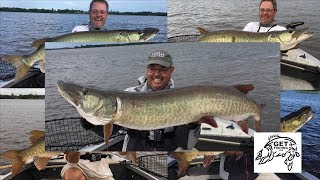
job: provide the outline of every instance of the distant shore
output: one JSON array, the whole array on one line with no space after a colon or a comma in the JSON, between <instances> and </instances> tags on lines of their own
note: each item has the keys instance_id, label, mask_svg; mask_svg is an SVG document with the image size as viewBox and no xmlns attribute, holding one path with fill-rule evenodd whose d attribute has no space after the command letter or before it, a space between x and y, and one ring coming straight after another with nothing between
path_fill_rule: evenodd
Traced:
<instances>
[{"instance_id":1,"label":"distant shore","mask_svg":"<svg viewBox=\"0 0 320 180\"><path fill-rule=\"evenodd\" d=\"M20 95L22 94L18 95L14 95L13 94L9 95L0 95L0 99L45 99L45 95L31 95L33 94L25 95Z\"/></svg>"},{"instance_id":2,"label":"distant shore","mask_svg":"<svg viewBox=\"0 0 320 180\"><path fill-rule=\"evenodd\" d=\"M0 12L24 12L43 13L51 13L70 14L88 14L88 11L77 10L71 9L57 9L59 10L51 9L34 9L36 8L28 9L23 8L7 7L0 7ZM109 11L109 15L134 15L153 16L167 16L167 13L163 12L153 12L149 11L137 12L125 12L113 11Z\"/></svg>"}]
</instances>

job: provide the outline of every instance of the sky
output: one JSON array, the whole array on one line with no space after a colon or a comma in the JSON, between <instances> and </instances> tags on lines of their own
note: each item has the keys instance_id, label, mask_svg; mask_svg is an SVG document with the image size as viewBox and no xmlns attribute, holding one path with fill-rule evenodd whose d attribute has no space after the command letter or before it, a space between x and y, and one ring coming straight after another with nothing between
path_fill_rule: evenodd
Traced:
<instances>
[{"instance_id":1,"label":"sky","mask_svg":"<svg viewBox=\"0 0 320 180\"><path fill-rule=\"evenodd\" d=\"M30 8L45 9L66 9L83 10L88 11L91 0L1 0L0 5L2 7L14 7L30 9ZM157 12L167 12L167 0L106 0L109 4L111 11L130 12L148 11Z\"/></svg>"},{"instance_id":2,"label":"sky","mask_svg":"<svg viewBox=\"0 0 320 180\"><path fill-rule=\"evenodd\" d=\"M31 94L36 95L45 95L45 88L0 88L0 95L12 95L10 94L19 95L27 95Z\"/></svg>"}]
</instances>

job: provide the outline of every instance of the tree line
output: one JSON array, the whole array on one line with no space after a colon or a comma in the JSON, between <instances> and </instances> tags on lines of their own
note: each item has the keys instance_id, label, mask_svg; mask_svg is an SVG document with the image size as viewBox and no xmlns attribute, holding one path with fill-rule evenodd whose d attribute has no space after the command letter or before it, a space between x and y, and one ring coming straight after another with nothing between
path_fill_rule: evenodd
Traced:
<instances>
[{"instance_id":1,"label":"tree line","mask_svg":"<svg viewBox=\"0 0 320 180\"><path fill-rule=\"evenodd\" d=\"M45 99L45 95L32 95L34 94L23 95L19 94L21 95L16 95L12 94L10 95L0 95L0 99Z\"/></svg>"},{"instance_id":2,"label":"tree line","mask_svg":"<svg viewBox=\"0 0 320 180\"><path fill-rule=\"evenodd\" d=\"M73 14L86 14L89 12L87 11L78 10L70 9L58 9L56 10L52 8L53 9L34 9L36 8L28 9L23 8L7 7L0 7L0 12L24 12L43 13L54 13ZM137 12L124 12L114 11L110 11L109 14L112 15L135 15L154 16L167 16L167 13L163 12L153 12L149 11Z\"/></svg>"}]
</instances>

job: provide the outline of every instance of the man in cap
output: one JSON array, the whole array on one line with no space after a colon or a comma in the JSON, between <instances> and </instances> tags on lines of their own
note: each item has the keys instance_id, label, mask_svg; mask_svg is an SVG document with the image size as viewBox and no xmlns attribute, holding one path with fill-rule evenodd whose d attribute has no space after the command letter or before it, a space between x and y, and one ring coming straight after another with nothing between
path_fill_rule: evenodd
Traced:
<instances>
[{"instance_id":1,"label":"man in cap","mask_svg":"<svg viewBox=\"0 0 320 180\"><path fill-rule=\"evenodd\" d=\"M134 92L148 92L174 88L174 82L171 78L174 69L171 55L164 51L158 50L153 52L149 55L148 60L146 66L146 74L138 79L139 85L137 86L127 88L125 91ZM141 131L130 129L127 130L127 134L125 138L123 147L122 151L172 151L178 147L174 141L175 137L175 127L168 127L170 128L161 129L146 131Z\"/></svg>"}]
</instances>

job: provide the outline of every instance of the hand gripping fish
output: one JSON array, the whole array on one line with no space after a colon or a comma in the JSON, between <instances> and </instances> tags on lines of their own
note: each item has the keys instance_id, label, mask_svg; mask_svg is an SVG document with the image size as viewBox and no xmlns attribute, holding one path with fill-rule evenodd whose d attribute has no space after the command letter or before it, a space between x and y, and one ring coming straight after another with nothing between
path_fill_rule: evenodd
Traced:
<instances>
[{"instance_id":1,"label":"hand gripping fish","mask_svg":"<svg viewBox=\"0 0 320 180\"><path fill-rule=\"evenodd\" d=\"M255 120L255 127L256 131L261 131L260 122L262 109L258 103L248 98L237 89L244 90L247 88L242 86L227 87L208 86L204 85L185 87L153 92L139 92L141 93L118 91L102 91L70 83L66 83L58 80L57 85L59 93L72 105L76 108L80 115L89 122L95 125L105 125L105 142L108 143L113 123L127 128L141 130L151 130L187 124L198 120L206 116L211 116L236 121L244 120L252 116ZM211 125L216 124L213 122L205 122ZM252 84L249 88L253 88Z\"/></svg>"},{"instance_id":2,"label":"hand gripping fish","mask_svg":"<svg viewBox=\"0 0 320 180\"><path fill-rule=\"evenodd\" d=\"M107 42L144 42L149 40L155 36L159 30L154 28L148 28L141 30L113 30L107 31L79 32L71 33L51 38L39 39L33 42L32 45L38 49L29 55L17 55L5 56L0 59L13 64L16 68L16 72L15 81L21 80L28 72L35 62L40 61L40 68L43 73L45 72L44 64L45 60L45 42Z\"/></svg>"},{"instance_id":3,"label":"hand gripping fish","mask_svg":"<svg viewBox=\"0 0 320 180\"><path fill-rule=\"evenodd\" d=\"M209 32L206 30L200 27L197 28L201 34L201 36L198 42L276 42L280 43L280 50L283 51L288 50L293 48L298 44L305 40L309 39L313 34L314 33L308 32L307 33L307 28L298 30L273 31L272 32L260 33L242 31L228 30L224 30Z\"/></svg>"},{"instance_id":4,"label":"hand gripping fish","mask_svg":"<svg viewBox=\"0 0 320 180\"><path fill-rule=\"evenodd\" d=\"M30 142L32 143L32 146L26 149L20 150L10 150L0 154L0 156L12 161L12 175L14 176L19 173L22 168L26 163L29 159L33 159L34 163L38 170L40 170L44 168L48 163L48 162L52 157L57 156L63 152L55 152L45 151L45 135L44 131L39 131L35 130L31 132Z\"/></svg>"}]
</instances>

